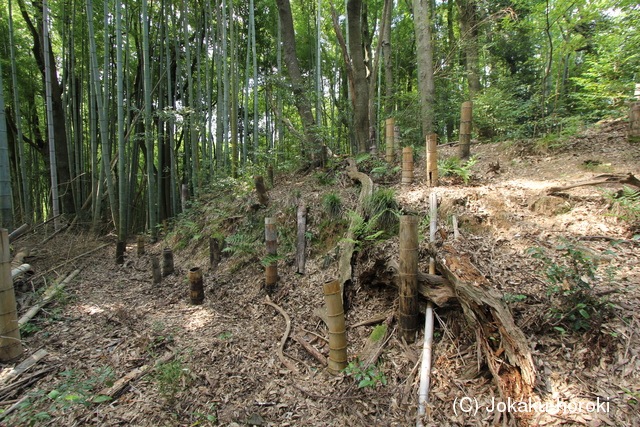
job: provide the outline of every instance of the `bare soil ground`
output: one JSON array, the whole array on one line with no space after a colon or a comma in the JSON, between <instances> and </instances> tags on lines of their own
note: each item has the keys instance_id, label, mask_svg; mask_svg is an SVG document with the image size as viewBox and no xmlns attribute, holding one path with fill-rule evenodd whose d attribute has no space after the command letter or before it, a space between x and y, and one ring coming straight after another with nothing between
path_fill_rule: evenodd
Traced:
<instances>
[{"instance_id":1,"label":"bare soil ground","mask_svg":"<svg viewBox=\"0 0 640 427\"><path fill-rule=\"evenodd\" d=\"M301 334L320 351L328 355L326 326L313 311L323 305L322 284L337 276L337 243L346 230L346 221L329 220L322 206L322 195L332 192L340 196L345 210L354 208L359 190L343 173L346 162L336 160L328 171L276 176L269 209L257 208L250 188L234 198L223 192L195 207L160 243L146 246L146 254L137 257L134 240L128 245L126 263L115 265L115 244L50 271L55 266L104 243L115 243L112 236L97 238L78 227L35 249L28 260L39 274L16 285L21 314L35 302L37 291L78 267L82 273L23 330L24 356L2 367L6 372L41 347L49 354L20 377L0 385L0 412L20 402L0 425L101 426L225 426L248 425L283 426L415 426L419 376L416 372L422 350L422 327L415 342L408 345L393 331L372 374L385 380L359 389L355 374L332 376L291 337L284 344L284 354L297 369L293 373L278 360L277 349L287 326L284 317L264 302L264 241L256 238L265 216L277 217L281 258L278 262L279 282L272 299L289 315L291 334ZM401 186L398 172L375 178L376 185L394 187L401 209L427 217L429 194L435 190L441 202L439 237L465 252L509 304L517 324L527 336L538 373L535 401L548 404L523 413L516 407L491 412L491 404L501 399L476 345L475 332L466 325L460 306L437 307L430 400L424 422L432 426L536 425L640 426L640 252L638 223L618 218L625 212L605 194L622 188L618 185L576 188L548 197L544 189L605 173L640 173L640 147L626 142L624 121L602 123L550 150L533 150L531 143L497 143L472 146L478 160L468 186L455 177L443 177L438 188L426 187L423 175L424 156L418 156L415 184ZM557 246L570 244L583 258L599 262L594 277L584 277L598 299L604 317L577 331L554 315L546 268L565 265L569 258ZM346 315L350 361L360 353L375 325L351 326L397 308L397 289L390 287L354 282ZM294 273L296 207L302 202L309 206L307 274ZM174 248L176 270L158 285L151 283L151 256L159 256L165 246ZM209 269L208 237L214 232L239 238L217 268ZM186 272L196 265L205 268L205 304L190 305ZM113 399L100 402L98 393L137 368L145 371ZM397 260L397 237L376 245ZM51 229L17 242L15 248L37 244ZM462 238L453 242L451 216L459 217ZM364 244L356 263L375 250L375 243ZM533 257L528 248L540 248L548 263ZM456 154L456 147L439 150L441 158ZM420 259L420 270L426 271L427 259Z\"/></svg>"}]
</instances>

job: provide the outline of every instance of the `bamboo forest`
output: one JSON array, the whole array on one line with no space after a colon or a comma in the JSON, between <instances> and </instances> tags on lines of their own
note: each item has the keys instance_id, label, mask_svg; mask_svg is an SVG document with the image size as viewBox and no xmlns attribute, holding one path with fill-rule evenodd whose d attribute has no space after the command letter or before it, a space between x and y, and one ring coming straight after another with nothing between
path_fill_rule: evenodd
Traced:
<instances>
[{"instance_id":1,"label":"bamboo forest","mask_svg":"<svg viewBox=\"0 0 640 427\"><path fill-rule=\"evenodd\" d=\"M0 0L0 426L437 426L640 425L640 274L640 4L631 0L185 0Z\"/></svg>"}]
</instances>

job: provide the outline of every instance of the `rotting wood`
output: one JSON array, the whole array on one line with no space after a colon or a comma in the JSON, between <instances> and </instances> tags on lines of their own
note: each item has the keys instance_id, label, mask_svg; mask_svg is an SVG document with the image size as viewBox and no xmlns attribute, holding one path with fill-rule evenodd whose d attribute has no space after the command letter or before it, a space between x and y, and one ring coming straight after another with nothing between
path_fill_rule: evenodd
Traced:
<instances>
[{"instance_id":1,"label":"rotting wood","mask_svg":"<svg viewBox=\"0 0 640 427\"><path fill-rule=\"evenodd\" d=\"M324 367L328 366L327 365L327 361L326 357L319 352L319 351L308 342L306 340L302 334L298 332L298 334L293 335L293 338L312 356Z\"/></svg>"},{"instance_id":2,"label":"rotting wood","mask_svg":"<svg viewBox=\"0 0 640 427\"><path fill-rule=\"evenodd\" d=\"M516 400L524 400L532 395L536 380L536 371L529 348L529 344L524 334L516 324L508 307L496 290L491 287L487 279L472 265L469 256L461 254L450 244L443 244L437 251L430 249L431 254L436 258L437 269L444 274L451 284L463 309L464 315L470 327L477 331L479 343L490 370L498 386L502 399L512 398Z\"/></svg>"},{"instance_id":3,"label":"rotting wood","mask_svg":"<svg viewBox=\"0 0 640 427\"><path fill-rule=\"evenodd\" d=\"M189 198L190 200L189 186L186 184L182 184L181 187L181 203L182 211L185 212L189 207Z\"/></svg>"},{"instance_id":4,"label":"rotting wood","mask_svg":"<svg viewBox=\"0 0 640 427\"><path fill-rule=\"evenodd\" d=\"M156 360L154 364L147 364L137 368L135 368L119 379L110 387L105 388L98 393L97 396L107 396L116 399L121 395L122 395L128 385L132 382L140 378L151 370L155 366L169 362L170 360L174 358L174 351L166 352L162 358Z\"/></svg>"},{"instance_id":5,"label":"rotting wood","mask_svg":"<svg viewBox=\"0 0 640 427\"><path fill-rule=\"evenodd\" d=\"M306 221L307 209L306 205L302 204L298 207L297 214L297 238L296 257L296 261L297 273L305 275L305 265L306 261L305 257L306 253Z\"/></svg>"},{"instance_id":6,"label":"rotting wood","mask_svg":"<svg viewBox=\"0 0 640 427\"><path fill-rule=\"evenodd\" d=\"M367 283L368 286L385 285L392 285L396 287L400 287L399 266L397 260L384 258L373 260L368 266L359 273L358 278L359 283ZM440 306L455 302L457 297L455 291L448 280L441 276L428 274L423 272L418 272L418 293L436 304Z\"/></svg>"},{"instance_id":7,"label":"rotting wood","mask_svg":"<svg viewBox=\"0 0 640 427\"><path fill-rule=\"evenodd\" d=\"M353 270L352 263L352 259L355 248L355 224L356 220L355 218L350 221L349 228L344 239L340 245L340 256L338 266L340 290L341 297L343 297L345 284L351 282ZM356 164L354 158L349 158L346 170L348 177L354 181L360 182L361 188L357 207L355 211L359 217L364 215L364 201L372 195L373 191L373 182L368 175L357 170Z\"/></svg>"},{"instance_id":8,"label":"rotting wood","mask_svg":"<svg viewBox=\"0 0 640 427\"><path fill-rule=\"evenodd\" d=\"M48 353L48 351L44 349L40 349L34 353L15 367L10 371L5 374L0 376L0 385L8 382L16 378L43 359Z\"/></svg>"},{"instance_id":9,"label":"rotting wood","mask_svg":"<svg viewBox=\"0 0 640 427\"><path fill-rule=\"evenodd\" d=\"M48 287L43 294L40 300L36 305L32 307L19 319L18 323L19 327L26 323L37 314L39 310L50 302L57 293L58 293L74 279L80 272L80 270L76 269L65 278L65 279L58 283L55 283Z\"/></svg>"},{"instance_id":10,"label":"rotting wood","mask_svg":"<svg viewBox=\"0 0 640 427\"><path fill-rule=\"evenodd\" d=\"M635 187L640 188L640 181L631 173L627 173L626 175L622 174L602 174L586 180L577 182L573 184L565 186L555 186L551 187L546 190L547 194L552 194L574 188L584 186L589 186L607 184L627 184Z\"/></svg>"},{"instance_id":11,"label":"rotting wood","mask_svg":"<svg viewBox=\"0 0 640 427\"><path fill-rule=\"evenodd\" d=\"M297 373L297 369L290 361L285 358L283 349L286 342L289 336L290 331L291 327L291 322L290 318L286 312L278 305L268 300L263 303L276 309L284 318L286 323L285 332L282 337L280 344L277 350L277 354L280 360L285 367L294 373Z\"/></svg>"},{"instance_id":12,"label":"rotting wood","mask_svg":"<svg viewBox=\"0 0 640 427\"><path fill-rule=\"evenodd\" d=\"M269 198L267 194L267 189L264 180L263 176L254 176L254 181L259 204L266 207L269 203Z\"/></svg>"},{"instance_id":13,"label":"rotting wood","mask_svg":"<svg viewBox=\"0 0 640 427\"><path fill-rule=\"evenodd\" d=\"M390 339L393 332L390 327L394 317L394 313L390 313L381 325L376 326L369 336L367 342L357 358L364 364L363 369L371 365L375 364L388 340Z\"/></svg>"},{"instance_id":14,"label":"rotting wood","mask_svg":"<svg viewBox=\"0 0 640 427\"><path fill-rule=\"evenodd\" d=\"M17 321L17 308L13 283L11 272L10 253L8 233L7 229L1 229L0 232L0 362L7 362L19 356L22 352L22 345L19 325Z\"/></svg>"}]
</instances>

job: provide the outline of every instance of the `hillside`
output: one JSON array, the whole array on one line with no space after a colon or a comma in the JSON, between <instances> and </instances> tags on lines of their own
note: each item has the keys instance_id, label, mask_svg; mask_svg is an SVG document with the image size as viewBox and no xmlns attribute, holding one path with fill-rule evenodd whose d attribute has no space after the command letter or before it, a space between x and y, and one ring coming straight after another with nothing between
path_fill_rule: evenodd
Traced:
<instances>
[{"instance_id":1,"label":"hillside","mask_svg":"<svg viewBox=\"0 0 640 427\"><path fill-rule=\"evenodd\" d=\"M415 426L419 377L416 373L422 350L422 325L415 342L407 345L397 335L395 320L390 323L391 333L374 368L366 372L353 367L350 374L331 376L293 337L297 334L327 356L327 328L315 311L324 306L322 284L336 278L340 242L348 228L349 211L355 209L360 188L346 176L347 159L333 158L325 169L304 173L277 173L267 209L259 206L251 185L226 181L217 182L152 245L147 242L145 255L136 255L135 238L128 243L126 263L115 265L115 236L97 238L77 226L33 250L29 261L37 273L17 285L21 313L27 310L44 287L78 267L81 274L23 330L25 353L11 368L42 347L49 355L13 382L0 386L0 411L21 402L1 423L5 425L128 426L260 425L283 426ZM490 412L486 410L499 393L476 345L476 332L466 324L459 303L437 307L428 425L447 426L480 425L638 425L640 421L640 240L640 209L631 197L616 200L610 195L623 187L618 184L576 187L547 196L547 188L565 185L605 173L640 175L640 147L626 141L624 120L598 124L569 139L491 143L471 146L475 161L467 185L458 175L442 176L439 187L427 187L423 176L424 152L418 152L414 185L402 186L399 172L376 157L358 158L358 170L371 175L377 188L393 189L399 210L427 217L430 192L436 192L440 201L438 238L465 254L509 305L517 325L526 335L538 374L535 396L546 402L573 404L567 411L542 410L525 414ZM398 257L398 238L390 224L391 236L362 237L354 263L355 279L348 289L346 314L349 361L361 352L376 324L353 326L378 316L392 314L397 306L397 288L378 280L357 280L374 259ZM279 281L270 298L290 317L290 324L266 302L264 284L264 217L277 218L279 254L278 267ZM296 211L300 203L308 206L306 274L295 273ZM160 255L165 246L174 249L175 272L154 286L151 279L151 256ZM150 368L112 400L92 403L99 391L143 365ZM189 305L187 271L193 267L204 267L205 301L201 306ZM209 236L228 239L221 265L209 268ZM14 244L14 248L34 246L53 231L41 229ZM287 326L291 331L283 352L297 372L291 372L278 358L277 349ZM456 404L464 397L476 398L481 410L464 414ZM53 270L58 265L107 242L111 245ZM426 240L421 242L420 271L427 271ZM461 238L453 240L452 214L459 219ZM446 159L456 154L456 147L443 147L437 155ZM358 388L358 379L368 373L373 384ZM339 201L340 209L330 210L326 194ZM588 411L591 402L607 402L601 411ZM422 221L419 233L428 233L428 222Z\"/></svg>"}]
</instances>

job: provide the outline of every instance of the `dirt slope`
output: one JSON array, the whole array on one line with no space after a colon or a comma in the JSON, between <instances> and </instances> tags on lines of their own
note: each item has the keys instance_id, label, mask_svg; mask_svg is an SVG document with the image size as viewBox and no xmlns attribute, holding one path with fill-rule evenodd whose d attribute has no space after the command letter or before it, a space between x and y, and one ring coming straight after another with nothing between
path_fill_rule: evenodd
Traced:
<instances>
[{"instance_id":1,"label":"dirt slope","mask_svg":"<svg viewBox=\"0 0 640 427\"><path fill-rule=\"evenodd\" d=\"M21 405L2 421L1 425L114 426L270 425L275 426L415 426L418 380L415 369L422 349L422 333L408 346L393 332L373 373L386 380L373 386L358 388L354 375L331 376L297 343L290 338L283 349L298 371L292 374L275 354L286 325L283 317L265 302L262 240L255 239L266 215L276 216L280 231L279 285L272 299L290 315L292 333L299 333L326 355L326 327L313 311L323 305L322 284L337 276L336 244L345 230L345 221L330 220L322 206L322 195L333 191L342 201L345 210L354 208L359 190L343 173L346 162L337 159L330 170L303 175L279 175L270 193L270 208L256 208L251 189L237 197L228 197L224 191L194 209L196 214L183 221L163 242L147 246L146 254L138 257L131 241L125 265L115 265L113 245L47 274L47 283L76 267L83 268L80 277L25 330L25 357L42 347L50 354L22 377L35 380L0 390L0 411L27 395ZM639 224L618 219L619 207L603 194L621 186L576 188L548 198L544 189L607 172L640 174L640 147L626 142L623 121L602 124L546 153L532 150L532 143L490 144L471 147L478 157L469 186L454 177L443 177L438 188L426 188L420 167L414 185L401 187L397 170L375 178L376 184L395 188L401 209L426 216L430 191L436 191L441 202L440 239L452 240L451 215L459 217L462 237L454 245L472 256L472 261L509 303L516 320L529 339L539 376L536 396L548 405L528 413L489 411L497 390L477 351L474 331L466 327L459 305L438 308L431 396L426 423L441 426L492 425L640 425L640 304L639 245L635 242L614 243L598 236L632 240ZM550 265L562 265L568 258L555 248L564 241L588 259L598 259L600 266L593 278L585 278L611 310L597 329L574 331L554 317L544 270ZM347 319L350 360L361 351L374 326L349 327L372 317L393 312L397 304L396 289L356 282L350 291ZM30 261L40 273L113 238L96 239L76 230L59 236L35 252ZM309 257L305 276L294 273L295 211L300 202L309 206ZM150 370L112 401L90 403L97 392L137 368L171 354L175 356ZM151 283L150 258L167 246L174 248L176 271L157 285ZM226 236L239 236L217 269L208 269L208 237L214 230ZM204 266L206 294L203 306L190 306L185 272L193 266ZM28 293L43 285L42 278L19 285L22 312L34 302ZM397 257L397 237L378 245L392 257ZM458 403L466 397L480 409L464 413ZM528 253L528 248L539 248L548 260L548 266ZM370 174L375 162L369 158L358 165ZM365 244L358 260L376 251L373 245ZM454 155L456 148L442 148L440 157ZM33 244L43 238L40 234L18 244ZM220 212L233 212L230 218L220 218ZM489 171L498 158L499 171Z\"/></svg>"}]
</instances>

